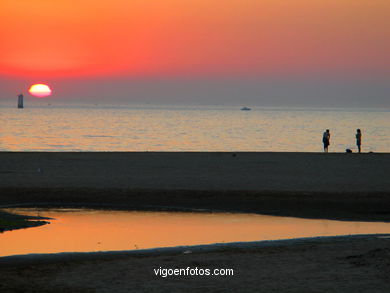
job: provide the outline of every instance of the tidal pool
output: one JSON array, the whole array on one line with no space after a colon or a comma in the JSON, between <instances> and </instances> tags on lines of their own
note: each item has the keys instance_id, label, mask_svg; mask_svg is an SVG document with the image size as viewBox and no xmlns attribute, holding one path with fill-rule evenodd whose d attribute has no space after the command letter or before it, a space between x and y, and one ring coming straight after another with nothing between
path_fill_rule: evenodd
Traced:
<instances>
[{"instance_id":1,"label":"tidal pool","mask_svg":"<svg viewBox=\"0 0 390 293\"><path fill-rule=\"evenodd\" d=\"M126 211L71 209L6 209L8 212L53 218L48 225L32 228L9 231L0 234L0 256L37 253L81 252L127 250L190 245L267 240L287 239L303 237L328 236L360 234L390 233L390 223L374 222L357 222L304 219L288 217L281 217L252 214L222 213L162 212Z\"/></svg>"}]
</instances>

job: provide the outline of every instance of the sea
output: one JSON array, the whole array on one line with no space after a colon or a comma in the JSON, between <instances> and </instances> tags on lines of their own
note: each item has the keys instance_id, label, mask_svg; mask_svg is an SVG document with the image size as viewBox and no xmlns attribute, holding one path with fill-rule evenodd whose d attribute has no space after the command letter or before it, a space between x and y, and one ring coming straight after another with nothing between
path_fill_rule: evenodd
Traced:
<instances>
[{"instance_id":1,"label":"sea","mask_svg":"<svg viewBox=\"0 0 390 293\"><path fill-rule=\"evenodd\" d=\"M360 128L362 132L362 152L390 152L390 109L371 109L267 107L250 107L251 110L243 111L241 106L208 105L204 106L140 105L102 105L98 104L82 105L59 105L43 104L41 105L27 106L23 109L17 109L15 105L0 105L0 151L47 151L51 152L74 151L86 152L93 151L162 151L170 152L185 151L198 151L202 152L217 151L238 152L242 151L265 152L323 152L322 137L324 130L329 128L331 135L329 152L345 152L346 148L356 152L356 129Z\"/></svg>"}]
</instances>

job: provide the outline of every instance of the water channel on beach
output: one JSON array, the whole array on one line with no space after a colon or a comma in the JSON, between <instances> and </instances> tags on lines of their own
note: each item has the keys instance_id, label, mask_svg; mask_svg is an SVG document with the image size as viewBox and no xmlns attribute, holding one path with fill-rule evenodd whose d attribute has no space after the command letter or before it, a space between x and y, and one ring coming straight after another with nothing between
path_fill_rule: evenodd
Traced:
<instances>
[{"instance_id":1,"label":"water channel on beach","mask_svg":"<svg viewBox=\"0 0 390 293\"><path fill-rule=\"evenodd\" d=\"M286 239L305 237L328 236L360 234L390 233L390 223L339 221L316 219L306 219L287 217L280 217L254 214L224 213L173 212L124 211L102 210L68 209L22 209L5 209L8 212L52 218L50 224L32 228L9 231L0 234L0 256L37 253L81 252L127 250L220 243Z\"/></svg>"}]
</instances>

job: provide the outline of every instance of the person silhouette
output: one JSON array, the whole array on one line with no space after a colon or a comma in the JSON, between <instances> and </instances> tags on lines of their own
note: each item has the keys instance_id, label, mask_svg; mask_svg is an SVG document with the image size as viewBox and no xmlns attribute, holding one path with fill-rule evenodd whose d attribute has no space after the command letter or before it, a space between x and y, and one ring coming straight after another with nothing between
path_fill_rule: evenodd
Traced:
<instances>
[{"instance_id":1,"label":"person silhouette","mask_svg":"<svg viewBox=\"0 0 390 293\"><path fill-rule=\"evenodd\" d=\"M330 132L328 128L323 134L323 138L324 152L328 152L328 148L330 144Z\"/></svg>"},{"instance_id":2,"label":"person silhouette","mask_svg":"<svg viewBox=\"0 0 390 293\"><path fill-rule=\"evenodd\" d=\"M362 138L361 130L359 129L357 129L356 138L356 143L358 148L358 152L361 153L361 136Z\"/></svg>"}]
</instances>

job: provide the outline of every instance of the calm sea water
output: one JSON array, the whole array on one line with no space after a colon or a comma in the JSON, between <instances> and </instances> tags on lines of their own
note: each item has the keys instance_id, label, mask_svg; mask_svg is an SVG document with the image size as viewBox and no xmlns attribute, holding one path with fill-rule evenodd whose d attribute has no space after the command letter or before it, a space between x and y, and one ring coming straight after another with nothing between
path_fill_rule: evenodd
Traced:
<instances>
[{"instance_id":1,"label":"calm sea water","mask_svg":"<svg viewBox=\"0 0 390 293\"><path fill-rule=\"evenodd\" d=\"M356 150L355 141L355 132L358 127L363 131L363 151L390 152L390 109L360 109L356 110L334 109L254 108L250 111L241 111L240 107L208 106L169 107L165 106L101 106L97 105L87 106L51 106L29 107L22 109L2 105L0 109L0 151L7 151L281 151L318 152L322 151L322 132L329 127L331 134L330 152L344 152L347 147Z\"/></svg>"}]
</instances>

